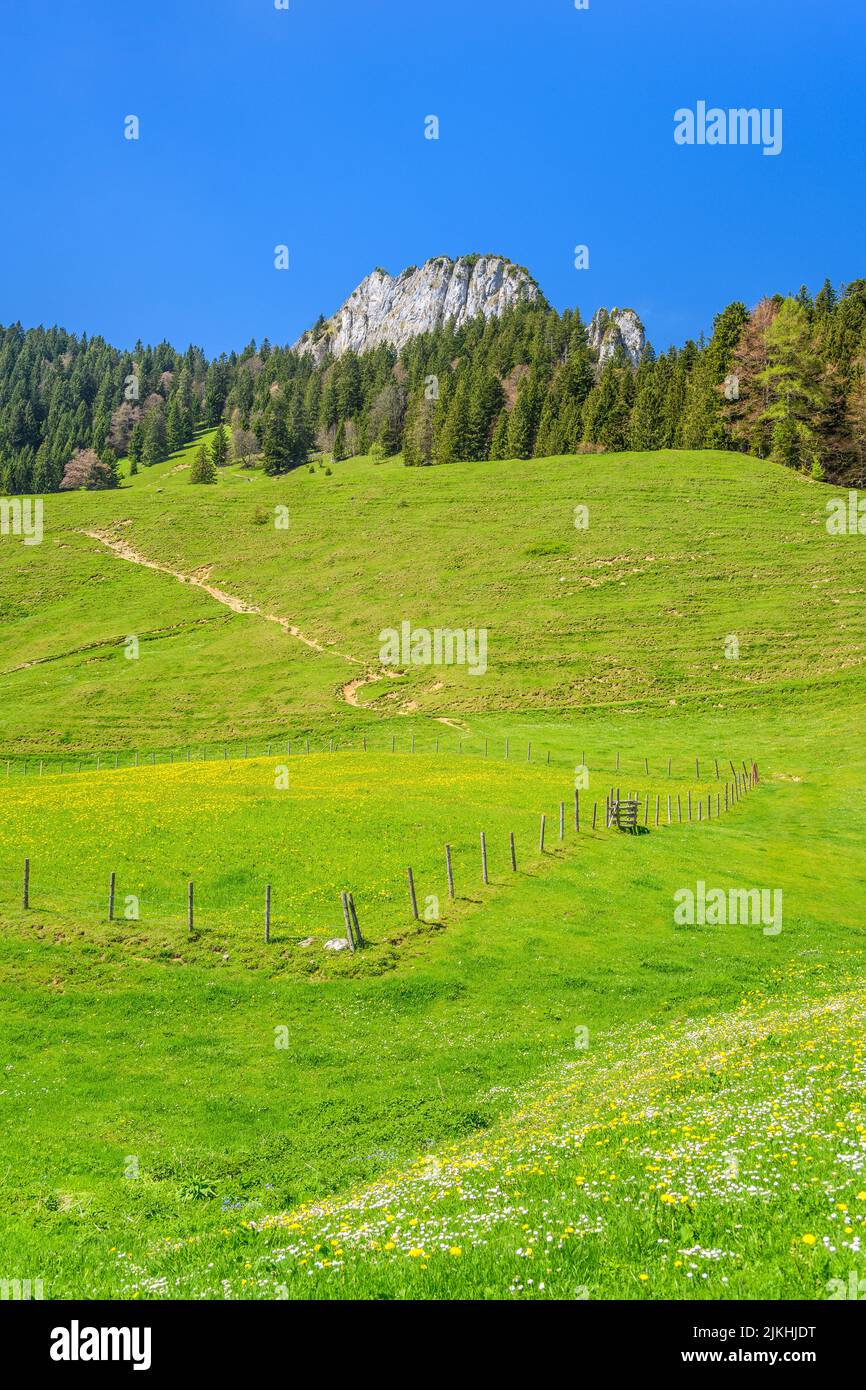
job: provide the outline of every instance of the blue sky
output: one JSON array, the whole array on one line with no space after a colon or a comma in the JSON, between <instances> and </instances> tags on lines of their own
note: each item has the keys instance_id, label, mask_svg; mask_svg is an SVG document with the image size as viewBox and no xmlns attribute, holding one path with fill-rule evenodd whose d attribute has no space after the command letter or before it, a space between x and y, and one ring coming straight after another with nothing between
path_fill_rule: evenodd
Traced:
<instances>
[{"instance_id":1,"label":"blue sky","mask_svg":"<svg viewBox=\"0 0 866 1390\"><path fill-rule=\"evenodd\" d=\"M395 273L432 255L496 251L527 265L557 308L630 305L639 311L657 348L696 335L728 301L864 276L866 112L863 84L866 20L861 0L723 0L590 0L586 11L565 0L294 0L285 12L268 0L181 0L143 7L114 0L68 0L64 5L3 5L0 26L4 72L0 101L0 164L4 194L0 233L0 322L57 323L129 346L137 339L201 344L210 354L258 339L289 343L322 312L332 313L362 277L378 264ZM783 108L783 149L775 158L754 147L679 147L673 142L674 111L703 100L712 105ZM140 140L124 140L124 116L140 117ZM289 246L290 270L274 270L274 246ZM590 246L590 269L574 269L575 245ZM440 118L439 141L423 138L427 115Z\"/></svg>"}]
</instances>

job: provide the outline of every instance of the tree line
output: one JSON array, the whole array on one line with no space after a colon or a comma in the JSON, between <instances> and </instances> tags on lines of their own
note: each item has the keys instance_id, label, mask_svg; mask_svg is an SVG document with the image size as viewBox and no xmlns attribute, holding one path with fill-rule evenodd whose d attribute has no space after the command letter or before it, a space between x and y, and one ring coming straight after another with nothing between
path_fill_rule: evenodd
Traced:
<instances>
[{"instance_id":1,"label":"tree line","mask_svg":"<svg viewBox=\"0 0 866 1390\"><path fill-rule=\"evenodd\" d=\"M857 280L836 290L827 280L819 292L767 297L751 309L735 301L715 317L712 334L657 355L648 344L635 367L621 345L602 365L588 344L586 329L577 310L557 311L542 303L518 306L500 319L477 319L457 329L451 324L413 339L399 352L387 346L323 361L263 342L209 361L197 346L178 354L168 343L121 352L102 340L51 329L0 328L0 489L6 494L116 485L118 459L127 456L131 473L162 460L192 440L201 427L229 426L230 440L221 431L216 466L233 459L280 475L304 464L315 449L340 460L360 453L380 458L401 454L407 466L610 451L713 448L739 450L832 480L862 481L866 464L866 280Z\"/></svg>"}]
</instances>

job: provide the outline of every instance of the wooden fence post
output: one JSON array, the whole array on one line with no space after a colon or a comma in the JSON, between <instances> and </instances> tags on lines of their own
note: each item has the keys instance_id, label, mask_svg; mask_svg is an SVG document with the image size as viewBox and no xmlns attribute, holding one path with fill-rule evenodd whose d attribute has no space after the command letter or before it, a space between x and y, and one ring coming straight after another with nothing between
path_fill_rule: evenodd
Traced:
<instances>
[{"instance_id":1,"label":"wooden fence post","mask_svg":"<svg viewBox=\"0 0 866 1390\"><path fill-rule=\"evenodd\" d=\"M544 850L545 829L546 821L546 814L541 815L540 831L539 852L543 854Z\"/></svg>"},{"instance_id":2,"label":"wooden fence post","mask_svg":"<svg viewBox=\"0 0 866 1390\"><path fill-rule=\"evenodd\" d=\"M353 895L350 891L347 895L348 904L357 945L361 948L364 944L359 924Z\"/></svg>"},{"instance_id":3,"label":"wooden fence post","mask_svg":"<svg viewBox=\"0 0 866 1390\"><path fill-rule=\"evenodd\" d=\"M620 768L620 754L617 750L616 757L616 771L618 772Z\"/></svg>"},{"instance_id":4,"label":"wooden fence post","mask_svg":"<svg viewBox=\"0 0 866 1390\"><path fill-rule=\"evenodd\" d=\"M269 943L270 939L271 905L271 885L267 883L265 893L265 944Z\"/></svg>"},{"instance_id":5,"label":"wooden fence post","mask_svg":"<svg viewBox=\"0 0 866 1390\"><path fill-rule=\"evenodd\" d=\"M671 796L669 792L667 795L667 822L669 826L671 823Z\"/></svg>"},{"instance_id":6,"label":"wooden fence post","mask_svg":"<svg viewBox=\"0 0 866 1390\"><path fill-rule=\"evenodd\" d=\"M672 760L670 755L668 759L667 773L669 779L671 775L671 768Z\"/></svg>"},{"instance_id":7,"label":"wooden fence post","mask_svg":"<svg viewBox=\"0 0 866 1390\"><path fill-rule=\"evenodd\" d=\"M480 835L482 862L482 876L484 884L488 884L488 870L485 833L482 831Z\"/></svg>"},{"instance_id":8,"label":"wooden fence post","mask_svg":"<svg viewBox=\"0 0 866 1390\"><path fill-rule=\"evenodd\" d=\"M579 833L580 825L579 800L579 790L575 788L574 797L574 825L575 831Z\"/></svg>"},{"instance_id":9,"label":"wooden fence post","mask_svg":"<svg viewBox=\"0 0 866 1390\"><path fill-rule=\"evenodd\" d=\"M596 827L597 809L597 802L593 802L592 824L592 828L594 831Z\"/></svg>"},{"instance_id":10,"label":"wooden fence post","mask_svg":"<svg viewBox=\"0 0 866 1390\"><path fill-rule=\"evenodd\" d=\"M720 775L719 771L718 758L714 759L715 767L716 780L719 780Z\"/></svg>"},{"instance_id":11,"label":"wooden fence post","mask_svg":"<svg viewBox=\"0 0 866 1390\"><path fill-rule=\"evenodd\" d=\"M645 768L645 775L649 776L648 775L648 760L645 756L644 760Z\"/></svg>"},{"instance_id":12,"label":"wooden fence post","mask_svg":"<svg viewBox=\"0 0 866 1390\"><path fill-rule=\"evenodd\" d=\"M655 810L655 825L657 828L659 824L660 808L660 798L659 794L656 795Z\"/></svg>"},{"instance_id":13,"label":"wooden fence post","mask_svg":"<svg viewBox=\"0 0 866 1390\"><path fill-rule=\"evenodd\" d=\"M194 929L194 886L193 881L188 881L188 934L191 935Z\"/></svg>"},{"instance_id":14,"label":"wooden fence post","mask_svg":"<svg viewBox=\"0 0 866 1390\"><path fill-rule=\"evenodd\" d=\"M559 808L559 837L560 841L564 841L564 802L561 801Z\"/></svg>"},{"instance_id":15,"label":"wooden fence post","mask_svg":"<svg viewBox=\"0 0 866 1390\"><path fill-rule=\"evenodd\" d=\"M510 856L512 871L516 872L517 867L516 862L516 854L514 833L513 831L509 833Z\"/></svg>"},{"instance_id":16,"label":"wooden fence post","mask_svg":"<svg viewBox=\"0 0 866 1390\"><path fill-rule=\"evenodd\" d=\"M690 788L688 794L688 820L691 821L692 819L692 793Z\"/></svg>"},{"instance_id":17,"label":"wooden fence post","mask_svg":"<svg viewBox=\"0 0 866 1390\"><path fill-rule=\"evenodd\" d=\"M649 793L646 793L645 796L644 819L644 826L647 826L648 822L649 806Z\"/></svg>"},{"instance_id":18,"label":"wooden fence post","mask_svg":"<svg viewBox=\"0 0 866 1390\"><path fill-rule=\"evenodd\" d=\"M681 798L678 792L677 799L678 823L682 823L682 817Z\"/></svg>"},{"instance_id":19,"label":"wooden fence post","mask_svg":"<svg viewBox=\"0 0 866 1390\"><path fill-rule=\"evenodd\" d=\"M449 897L453 899L455 895L451 851L450 845L446 844L445 848L446 856L446 863L449 893Z\"/></svg>"},{"instance_id":20,"label":"wooden fence post","mask_svg":"<svg viewBox=\"0 0 866 1390\"><path fill-rule=\"evenodd\" d=\"M696 781L700 781L700 773L699 760L696 756L695 762L696 772Z\"/></svg>"},{"instance_id":21,"label":"wooden fence post","mask_svg":"<svg viewBox=\"0 0 866 1390\"><path fill-rule=\"evenodd\" d=\"M417 920L419 916L413 874L411 867L408 867L407 872L411 906L413 918Z\"/></svg>"},{"instance_id":22,"label":"wooden fence post","mask_svg":"<svg viewBox=\"0 0 866 1390\"><path fill-rule=\"evenodd\" d=\"M30 861L29 856L24 861L23 888L23 909L29 908Z\"/></svg>"},{"instance_id":23,"label":"wooden fence post","mask_svg":"<svg viewBox=\"0 0 866 1390\"><path fill-rule=\"evenodd\" d=\"M354 954L355 948L355 944L349 912L347 895L344 890L341 894L341 902L343 910L346 937L350 949ZM417 918L417 911L415 915Z\"/></svg>"},{"instance_id":24,"label":"wooden fence post","mask_svg":"<svg viewBox=\"0 0 866 1390\"><path fill-rule=\"evenodd\" d=\"M110 875L108 913L108 921L112 923L114 915L115 892L116 880L116 875L113 870Z\"/></svg>"}]
</instances>

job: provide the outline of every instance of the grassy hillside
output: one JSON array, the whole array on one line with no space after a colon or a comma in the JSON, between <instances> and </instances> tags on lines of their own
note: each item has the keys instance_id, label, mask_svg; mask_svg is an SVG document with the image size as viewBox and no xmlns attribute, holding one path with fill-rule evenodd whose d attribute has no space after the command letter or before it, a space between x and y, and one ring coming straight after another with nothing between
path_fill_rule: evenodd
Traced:
<instances>
[{"instance_id":1,"label":"grassy hillside","mask_svg":"<svg viewBox=\"0 0 866 1390\"><path fill-rule=\"evenodd\" d=\"M0 1112L0 1267L46 1277L46 1296L823 1297L827 1279L847 1276L866 1213L866 1131L862 1115L863 903L863 542L824 530L825 489L751 460L684 454L469 465L426 471L360 460L275 481L229 468L214 489L191 487L174 459L111 494L48 497L43 546L1 541L0 979L4 994ZM417 667L390 678L378 666L378 632L407 618L417 625L489 627L489 672ZM674 894L697 885L783 890L784 927L677 925ZM648 833L630 837L587 823L611 785L652 797ZM341 930L340 890L353 890L370 947L353 957L323 949ZM756 758L762 780L726 814L704 818L734 764ZM666 799L690 794L703 819L666 825ZM570 819L576 765L589 766L579 834ZM264 883L274 886L272 942L261 939ZM107 875L118 872L118 921L106 922ZM447 898L444 842L453 844L457 899ZM404 872L415 870L422 920L412 920ZM186 935L187 880L196 880L196 932ZM23 856L31 857L31 907L20 907ZM490 884L481 883L479 831L488 836ZM273 527L274 505L289 506L289 532ZM588 531L572 524L579 503L591 508ZM128 894L139 899L138 919L119 916ZM508 831L516 833L518 872L508 862Z\"/></svg>"},{"instance_id":2,"label":"grassy hillside","mask_svg":"<svg viewBox=\"0 0 866 1390\"><path fill-rule=\"evenodd\" d=\"M637 707L657 710L688 700L706 708L759 706L768 691L798 692L816 681L835 683L863 664L865 559L857 538L827 536L825 504L832 490L759 461L728 455L671 453L411 469L359 460L275 479L229 468L214 488L193 487L176 460L140 474L115 494L46 497L43 546L0 545L0 748L134 748L145 730L159 745L347 727L343 686L378 675L354 693L351 728L399 716L508 714L508 718ZM461 667L409 667L382 679L379 632L407 620L415 626L488 629L490 669L480 677ZM318 650L261 615L235 612L174 574L195 578L298 629ZM87 530L171 570L163 574L123 560ZM124 643L131 634L141 642L138 661L126 660ZM575 506L589 507L589 529L574 528ZM288 508L288 530L275 528L275 506ZM739 640L739 659L725 656L729 636Z\"/></svg>"}]
</instances>

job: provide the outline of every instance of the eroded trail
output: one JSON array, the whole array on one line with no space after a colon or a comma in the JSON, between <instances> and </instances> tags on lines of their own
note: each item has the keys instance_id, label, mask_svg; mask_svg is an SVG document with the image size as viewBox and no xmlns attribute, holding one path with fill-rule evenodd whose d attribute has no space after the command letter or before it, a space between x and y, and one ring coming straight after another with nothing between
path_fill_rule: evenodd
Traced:
<instances>
[{"instance_id":1,"label":"eroded trail","mask_svg":"<svg viewBox=\"0 0 866 1390\"><path fill-rule=\"evenodd\" d=\"M210 583L211 566L205 566L198 570L185 573L145 555L123 539L102 530L88 529L80 533L98 542L123 560L169 576L182 583L200 588L214 600L236 613L258 617L279 626L289 635L314 651L334 656L364 670L364 674L349 681L339 689L339 698L350 707L363 708L358 699L358 692L363 688L387 678L396 679L402 673L387 667L369 667L359 658L327 646L308 636L298 627L282 616L270 613ZM443 717L440 721L459 729L462 727Z\"/></svg>"},{"instance_id":2,"label":"eroded trail","mask_svg":"<svg viewBox=\"0 0 866 1390\"><path fill-rule=\"evenodd\" d=\"M324 654L330 654L361 668L364 664L360 659L326 646L305 634L294 624L280 615L273 614L230 593L209 582L211 566L187 574L146 556L125 541L100 530L86 530L81 533L97 541L124 560L170 576L178 581L201 589L217 602L225 606L235 613L256 616L278 625L291 636L311 649ZM378 673L369 674L343 687L343 698L350 704L358 703L348 695L371 679L379 679Z\"/></svg>"}]
</instances>

